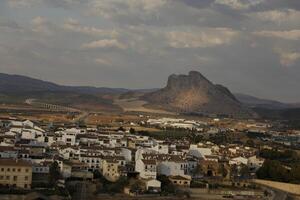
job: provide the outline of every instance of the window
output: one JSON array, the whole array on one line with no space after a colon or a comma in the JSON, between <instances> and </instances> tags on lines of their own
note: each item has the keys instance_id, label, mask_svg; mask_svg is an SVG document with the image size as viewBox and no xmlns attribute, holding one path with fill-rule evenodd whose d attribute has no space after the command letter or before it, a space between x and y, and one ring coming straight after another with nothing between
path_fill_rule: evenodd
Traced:
<instances>
[{"instance_id":1,"label":"window","mask_svg":"<svg viewBox=\"0 0 300 200\"><path fill-rule=\"evenodd\" d=\"M6 176L6 180L9 180L10 178L10 176Z\"/></svg>"},{"instance_id":2,"label":"window","mask_svg":"<svg viewBox=\"0 0 300 200\"><path fill-rule=\"evenodd\" d=\"M28 187L27 184L24 184L24 188L27 188Z\"/></svg>"},{"instance_id":3,"label":"window","mask_svg":"<svg viewBox=\"0 0 300 200\"><path fill-rule=\"evenodd\" d=\"M28 179L28 176L25 176L25 181L29 180Z\"/></svg>"},{"instance_id":4,"label":"window","mask_svg":"<svg viewBox=\"0 0 300 200\"><path fill-rule=\"evenodd\" d=\"M4 168L1 168L2 173L4 170Z\"/></svg>"},{"instance_id":5,"label":"window","mask_svg":"<svg viewBox=\"0 0 300 200\"><path fill-rule=\"evenodd\" d=\"M29 169L24 170L27 172L29 172Z\"/></svg>"},{"instance_id":6,"label":"window","mask_svg":"<svg viewBox=\"0 0 300 200\"><path fill-rule=\"evenodd\" d=\"M18 168L18 172L21 172L21 170L22 169Z\"/></svg>"},{"instance_id":7,"label":"window","mask_svg":"<svg viewBox=\"0 0 300 200\"><path fill-rule=\"evenodd\" d=\"M15 172L15 168L13 168L12 171Z\"/></svg>"},{"instance_id":8,"label":"window","mask_svg":"<svg viewBox=\"0 0 300 200\"><path fill-rule=\"evenodd\" d=\"M14 176L13 179L15 181L17 181L17 176Z\"/></svg>"},{"instance_id":9,"label":"window","mask_svg":"<svg viewBox=\"0 0 300 200\"><path fill-rule=\"evenodd\" d=\"M7 168L7 171L10 172L10 168Z\"/></svg>"},{"instance_id":10,"label":"window","mask_svg":"<svg viewBox=\"0 0 300 200\"><path fill-rule=\"evenodd\" d=\"M0 180L3 180L4 177L2 176L0 176Z\"/></svg>"}]
</instances>

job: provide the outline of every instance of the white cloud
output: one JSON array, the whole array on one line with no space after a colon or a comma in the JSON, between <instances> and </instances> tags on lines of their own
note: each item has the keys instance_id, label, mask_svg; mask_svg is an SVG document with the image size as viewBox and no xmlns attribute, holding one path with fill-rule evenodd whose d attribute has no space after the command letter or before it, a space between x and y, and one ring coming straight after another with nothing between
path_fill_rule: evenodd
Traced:
<instances>
[{"instance_id":1,"label":"white cloud","mask_svg":"<svg viewBox=\"0 0 300 200\"><path fill-rule=\"evenodd\" d=\"M205 29L196 31L172 31L166 34L169 42L169 45L174 48L191 48L212 47L220 45L227 44L231 43L233 39L239 35L238 32L235 31L231 29L225 28L209 28Z\"/></svg>"},{"instance_id":2,"label":"white cloud","mask_svg":"<svg viewBox=\"0 0 300 200\"><path fill-rule=\"evenodd\" d=\"M288 67L294 65L299 59L300 61L300 52L297 52L287 51L280 48L275 48L274 50L279 56L281 65Z\"/></svg>"},{"instance_id":3,"label":"white cloud","mask_svg":"<svg viewBox=\"0 0 300 200\"><path fill-rule=\"evenodd\" d=\"M63 26L64 29L75 32L91 35L100 36L105 36L116 37L120 34L115 30L109 30L97 28L96 27L82 26L77 20L70 18L66 20Z\"/></svg>"},{"instance_id":4,"label":"white cloud","mask_svg":"<svg viewBox=\"0 0 300 200\"><path fill-rule=\"evenodd\" d=\"M147 14L157 12L159 8L160 8L167 4L170 0L92 0L89 4L90 11L94 14L100 15L106 18L111 18L115 16L124 16L132 14L134 15L140 13Z\"/></svg>"},{"instance_id":5,"label":"white cloud","mask_svg":"<svg viewBox=\"0 0 300 200\"><path fill-rule=\"evenodd\" d=\"M104 48L115 48L124 49L128 48L122 43L114 39L113 40L103 39L105 40L101 40L93 41L89 43L84 43L82 46L82 48L87 49Z\"/></svg>"},{"instance_id":6,"label":"white cloud","mask_svg":"<svg viewBox=\"0 0 300 200\"><path fill-rule=\"evenodd\" d=\"M248 16L255 18L253 19L258 19L264 21L268 21L276 23L280 25L281 23L286 22L295 22L299 23L300 15L300 11L295 10L291 9L287 9L285 10L273 10L260 12L252 13L248 14Z\"/></svg>"},{"instance_id":7,"label":"white cloud","mask_svg":"<svg viewBox=\"0 0 300 200\"><path fill-rule=\"evenodd\" d=\"M215 2L213 3L217 4L224 5L236 10L243 10L248 9L252 6L258 5L259 4L265 1L263 0L215 0Z\"/></svg>"},{"instance_id":8,"label":"white cloud","mask_svg":"<svg viewBox=\"0 0 300 200\"><path fill-rule=\"evenodd\" d=\"M103 58L97 58L94 60L96 64L103 65L108 65L108 66L112 65L111 61L108 60Z\"/></svg>"},{"instance_id":9,"label":"white cloud","mask_svg":"<svg viewBox=\"0 0 300 200\"><path fill-rule=\"evenodd\" d=\"M46 18L39 16L36 17L31 20L32 30L33 32L42 33L46 35L52 35L53 33L50 28L50 24Z\"/></svg>"},{"instance_id":10,"label":"white cloud","mask_svg":"<svg viewBox=\"0 0 300 200\"><path fill-rule=\"evenodd\" d=\"M265 31L260 31L254 32L254 34L259 36L266 37L270 37L283 39L290 40L300 40L300 30L281 31L269 31L263 30Z\"/></svg>"}]
</instances>

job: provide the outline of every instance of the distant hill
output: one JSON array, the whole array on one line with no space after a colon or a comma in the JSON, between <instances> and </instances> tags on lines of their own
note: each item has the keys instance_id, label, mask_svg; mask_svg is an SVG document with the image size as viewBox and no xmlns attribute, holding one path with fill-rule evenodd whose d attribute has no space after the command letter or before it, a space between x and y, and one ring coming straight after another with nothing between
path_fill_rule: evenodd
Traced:
<instances>
[{"instance_id":1,"label":"distant hill","mask_svg":"<svg viewBox=\"0 0 300 200\"><path fill-rule=\"evenodd\" d=\"M211 82L205 77L200 73L195 71L191 71L188 75L171 75L168 79L167 86L157 91L151 92L144 95L141 99L148 101L151 106L162 108L170 111L174 111L182 113L194 113L211 114L224 115L238 117L249 117L253 116L253 113L245 107L242 103L238 101L232 93L225 87L220 85L216 85Z\"/></svg>"},{"instance_id":2,"label":"distant hill","mask_svg":"<svg viewBox=\"0 0 300 200\"><path fill-rule=\"evenodd\" d=\"M113 96L119 94L124 93L130 91L127 89L117 88L113 88L80 86L67 86L59 85L54 83L36 79L24 76L16 75L12 75L0 73L0 102L5 103L15 103L19 104L23 103L28 98L34 98L46 103L50 103L60 105L68 106L85 110L114 111L119 111L122 109L117 106L113 104Z\"/></svg>"},{"instance_id":3,"label":"distant hill","mask_svg":"<svg viewBox=\"0 0 300 200\"><path fill-rule=\"evenodd\" d=\"M258 98L253 96L248 95L239 93L234 93L235 97L241 102L246 105L253 108L257 107L269 109L285 109L297 107L296 103L295 105L291 104L284 103L277 101L271 100Z\"/></svg>"},{"instance_id":4,"label":"distant hill","mask_svg":"<svg viewBox=\"0 0 300 200\"><path fill-rule=\"evenodd\" d=\"M259 115L260 117L270 119L275 119L294 120L299 120L300 118L300 105L296 103L292 104L279 102L279 101L264 99L259 98L248 95L237 93L238 94L234 94L237 99L245 105L246 105Z\"/></svg>"},{"instance_id":5,"label":"distant hill","mask_svg":"<svg viewBox=\"0 0 300 200\"><path fill-rule=\"evenodd\" d=\"M11 94L15 94L33 92L74 92L90 94L116 94L123 93L129 91L128 89L118 88L97 87L83 86L66 86L60 85L50 82L45 81L24 76L18 75L12 75L0 73L0 93Z\"/></svg>"}]
</instances>

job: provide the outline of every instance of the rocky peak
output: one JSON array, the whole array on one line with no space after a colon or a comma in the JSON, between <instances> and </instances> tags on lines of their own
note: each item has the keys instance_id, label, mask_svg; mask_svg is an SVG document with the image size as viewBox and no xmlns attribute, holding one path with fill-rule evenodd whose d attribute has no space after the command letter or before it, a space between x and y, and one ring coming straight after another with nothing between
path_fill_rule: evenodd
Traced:
<instances>
[{"instance_id":1,"label":"rocky peak","mask_svg":"<svg viewBox=\"0 0 300 200\"><path fill-rule=\"evenodd\" d=\"M174 74L169 76L166 88L171 89L184 89L198 87L202 87L209 84L212 84L209 80L204 77L200 72L194 71L190 71L188 75L176 75Z\"/></svg>"},{"instance_id":2,"label":"rocky peak","mask_svg":"<svg viewBox=\"0 0 300 200\"><path fill-rule=\"evenodd\" d=\"M186 75L174 75L169 76L168 81L166 87L154 92L146 94L143 99L148 101L150 104L174 111L175 110L179 112L197 112L211 114L223 114L232 116L239 115L248 115L247 110L245 110L243 106L226 87L219 85L215 85L205 77L199 72L195 71L191 71Z\"/></svg>"}]
</instances>

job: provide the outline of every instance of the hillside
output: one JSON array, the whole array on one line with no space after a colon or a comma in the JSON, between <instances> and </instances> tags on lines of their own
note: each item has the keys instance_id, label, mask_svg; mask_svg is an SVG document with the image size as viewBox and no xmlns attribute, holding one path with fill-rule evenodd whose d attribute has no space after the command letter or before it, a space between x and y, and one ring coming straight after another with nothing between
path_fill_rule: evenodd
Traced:
<instances>
[{"instance_id":1,"label":"hillside","mask_svg":"<svg viewBox=\"0 0 300 200\"><path fill-rule=\"evenodd\" d=\"M46 92L44 91L51 92L74 92L90 94L116 94L123 93L129 91L128 89L118 88L97 87L83 86L68 86L60 85L50 82L45 81L24 76L18 75L12 75L0 73L0 93L9 94L19 94L31 92Z\"/></svg>"},{"instance_id":2,"label":"hillside","mask_svg":"<svg viewBox=\"0 0 300 200\"><path fill-rule=\"evenodd\" d=\"M241 102L246 105L253 108L257 107L271 109L286 109L296 107L298 106L295 105L284 103L277 101L265 99L263 99L248 95L239 93L234 93L235 97Z\"/></svg>"},{"instance_id":3,"label":"hillside","mask_svg":"<svg viewBox=\"0 0 300 200\"><path fill-rule=\"evenodd\" d=\"M226 87L219 85L215 85L200 73L195 71L191 71L188 75L171 75L168 79L167 86L157 91L145 94L141 99L148 101L150 106L163 108L170 111L175 111L181 113L194 113L211 114L224 115L238 117L251 117L253 114L237 100L234 96Z\"/></svg>"},{"instance_id":4,"label":"hillside","mask_svg":"<svg viewBox=\"0 0 300 200\"><path fill-rule=\"evenodd\" d=\"M84 86L67 86L59 85L54 83L36 79L24 76L17 75L1 74L0 72L0 102L10 104L23 104L25 100L29 98L33 98L46 103L54 104L72 107L84 110L105 111L120 111L121 108L113 104L114 95L123 93L128 91L127 89L109 88L86 87Z\"/></svg>"}]
</instances>

